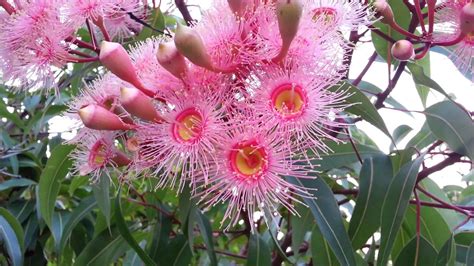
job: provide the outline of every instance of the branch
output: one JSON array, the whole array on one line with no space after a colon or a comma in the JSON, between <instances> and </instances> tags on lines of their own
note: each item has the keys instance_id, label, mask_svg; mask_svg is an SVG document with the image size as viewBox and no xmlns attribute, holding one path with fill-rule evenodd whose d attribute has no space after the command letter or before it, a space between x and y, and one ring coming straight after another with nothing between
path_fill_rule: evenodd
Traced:
<instances>
[{"instance_id":1,"label":"branch","mask_svg":"<svg viewBox=\"0 0 474 266\"><path fill-rule=\"evenodd\" d=\"M189 26L191 25L193 20L190 14L186 4L184 0L175 0L175 4L178 9L182 15L184 19L185 20L187 25Z\"/></svg>"},{"instance_id":2,"label":"branch","mask_svg":"<svg viewBox=\"0 0 474 266\"><path fill-rule=\"evenodd\" d=\"M421 171L418 175L417 182L419 182L433 173L441 170L448 166L460 161L462 155L455 153L450 153L447 158L441 162L429 168L427 168Z\"/></svg>"}]
</instances>

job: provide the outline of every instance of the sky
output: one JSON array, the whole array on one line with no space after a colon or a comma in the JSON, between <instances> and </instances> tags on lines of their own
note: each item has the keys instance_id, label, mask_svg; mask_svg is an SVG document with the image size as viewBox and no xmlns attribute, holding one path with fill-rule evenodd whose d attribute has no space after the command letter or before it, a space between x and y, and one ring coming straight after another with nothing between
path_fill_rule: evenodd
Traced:
<instances>
[{"instance_id":1,"label":"sky","mask_svg":"<svg viewBox=\"0 0 474 266\"><path fill-rule=\"evenodd\" d=\"M463 76L456 68L449 58L437 52L430 52L431 68L431 78L435 81L449 94L455 95L457 101L468 110L474 110L474 84ZM415 135L424 123L425 119L424 114L412 113L413 117L399 111L385 109L381 109L380 113L384 120L390 132L400 125L405 124L414 129L401 143L398 147L403 147L409 139ZM424 108L416 90L411 76L405 72L401 77L391 96L410 110L422 111ZM458 164L447 168L430 176L437 183L442 187L446 185L453 184L465 186L461 181L462 175L467 174L470 169L469 164ZM349 79L355 79L367 63L368 59L374 51L373 46L369 39L364 39L368 42L358 44L355 51L350 71ZM370 82L382 89L387 88L388 73L386 63L378 60L373 65L365 76L363 80ZM391 141L384 133L367 123L362 121L357 123L357 127L361 129L371 137L382 151L389 152ZM203 9L210 8L211 0L188 0L189 9L193 18L200 19L200 7ZM62 118L54 118L50 123L52 132L62 132L72 125ZM444 99L444 96L436 92L429 92L427 107ZM166 10L170 8L171 13L181 16L177 10L173 8L172 1L162 1L162 10ZM438 163L442 156L434 160L427 161L427 166ZM73 134L65 135L63 133L63 137L70 138Z\"/></svg>"}]
</instances>

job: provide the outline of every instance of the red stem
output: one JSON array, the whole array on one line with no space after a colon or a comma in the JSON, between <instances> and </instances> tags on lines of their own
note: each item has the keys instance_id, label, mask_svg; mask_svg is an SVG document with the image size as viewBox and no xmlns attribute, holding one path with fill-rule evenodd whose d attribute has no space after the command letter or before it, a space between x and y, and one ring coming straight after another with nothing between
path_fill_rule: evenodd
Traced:
<instances>
[{"instance_id":1,"label":"red stem","mask_svg":"<svg viewBox=\"0 0 474 266\"><path fill-rule=\"evenodd\" d=\"M84 57L89 58L93 57L92 56L86 53L80 51L74 50L69 50L68 52L71 54L73 54Z\"/></svg>"},{"instance_id":2,"label":"red stem","mask_svg":"<svg viewBox=\"0 0 474 266\"><path fill-rule=\"evenodd\" d=\"M416 54L415 59L416 60L422 59L428 52L430 47L430 44L429 43L425 43L425 44L422 51L421 52L421 53Z\"/></svg>"},{"instance_id":3,"label":"red stem","mask_svg":"<svg viewBox=\"0 0 474 266\"><path fill-rule=\"evenodd\" d=\"M394 21L389 25L392 27L392 28L401 34L416 40L420 37L412 33L407 31L401 27Z\"/></svg>"},{"instance_id":4,"label":"red stem","mask_svg":"<svg viewBox=\"0 0 474 266\"><path fill-rule=\"evenodd\" d=\"M436 0L427 0L428 12L429 34L433 33L434 29L434 20L436 4Z\"/></svg>"},{"instance_id":5,"label":"red stem","mask_svg":"<svg viewBox=\"0 0 474 266\"><path fill-rule=\"evenodd\" d=\"M8 14L11 15L14 13L15 13L15 8L5 0L0 0L0 6L3 7Z\"/></svg>"},{"instance_id":6,"label":"red stem","mask_svg":"<svg viewBox=\"0 0 474 266\"><path fill-rule=\"evenodd\" d=\"M67 60L68 62L77 63L85 63L99 61L99 57L97 56L98 57L83 58L79 58L70 56Z\"/></svg>"},{"instance_id":7,"label":"red stem","mask_svg":"<svg viewBox=\"0 0 474 266\"><path fill-rule=\"evenodd\" d=\"M414 1L416 14L420 23L420 24L423 34L427 33L426 32L425 24L423 16L421 9L420 0L416 0Z\"/></svg>"},{"instance_id":8,"label":"red stem","mask_svg":"<svg viewBox=\"0 0 474 266\"><path fill-rule=\"evenodd\" d=\"M450 204L440 199L434 195L430 193L418 185L416 185L416 189L417 189L423 193L427 196L434 200L440 204L449 208L457 211L469 216L470 214L469 212L455 205Z\"/></svg>"}]
</instances>

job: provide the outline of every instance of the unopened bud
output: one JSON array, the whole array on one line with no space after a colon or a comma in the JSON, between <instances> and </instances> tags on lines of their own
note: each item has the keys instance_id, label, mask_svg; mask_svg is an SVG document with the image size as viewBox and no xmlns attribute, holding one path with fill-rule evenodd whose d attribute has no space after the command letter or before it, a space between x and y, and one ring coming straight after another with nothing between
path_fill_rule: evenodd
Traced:
<instances>
[{"instance_id":1,"label":"unopened bud","mask_svg":"<svg viewBox=\"0 0 474 266\"><path fill-rule=\"evenodd\" d=\"M273 61L279 61L283 59L286 55L292 42L296 35L298 31L299 25L303 10L302 5L298 0L279 0L276 7L278 23L280 34L282 41L282 46L279 55Z\"/></svg>"},{"instance_id":2,"label":"unopened bud","mask_svg":"<svg viewBox=\"0 0 474 266\"><path fill-rule=\"evenodd\" d=\"M382 17L380 21L385 24L390 24L394 23L394 15L392 10L390 6L386 1L387 0L376 0L373 5L377 13Z\"/></svg>"},{"instance_id":3,"label":"unopened bud","mask_svg":"<svg viewBox=\"0 0 474 266\"><path fill-rule=\"evenodd\" d=\"M190 60L194 64L210 70L214 69L210 55L207 52L203 41L200 35L195 30L183 25L179 24L178 23L177 27L174 40L176 47L180 53Z\"/></svg>"},{"instance_id":4,"label":"unopened bud","mask_svg":"<svg viewBox=\"0 0 474 266\"><path fill-rule=\"evenodd\" d=\"M160 43L159 45L158 52L156 56L158 61L160 65L173 75L178 78L182 78L185 73L187 68L185 59L181 53L180 54L173 42L167 43Z\"/></svg>"},{"instance_id":5,"label":"unopened bud","mask_svg":"<svg viewBox=\"0 0 474 266\"><path fill-rule=\"evenodd\" d=\"M93 129L100 130L129 130L135 128L135 125L127 124L122 121L119 116L101 106L92 104L81 108L78 112L81 119L86 127Z\"/></svg>"},{"instance_id":6,"label":"unopened bud","mask_svg":"<svg viewBox=\"0 0 474 266\"><path fill-rule=\"evenodd\" d=\"M160 121L163 119L159 115L154 106L151 98L147 96L139 90L134 88L128 88L122 87L121 90L120 100L123 106L127 112L140 118L149 121Z\"/></svg>"},{"instance_id":7,"label":"unopened bud","mask_svg":"<svg viewBox=\"0 0 474 266\"><path fill-rule=\"evenodd\" d=\"M128 139L126 143L126 146L129 151L134 152L138 151L140 149L139 146L139 142L137 138L136 137L132 137Z\"/></svg>"},{"instance_id":8,"label":"unopened bud","mask_svg":"<svg viewBox=\"0 0 474 266\"><path fill-rule=\"evenodd\" d=\"M474 34L474 2L472 2L467 4L461 9L460 16L460 28L463 34Z\"/></svg>"},{"instance_id":9,"label":"unopened bud","mask_svg":"<svg viewBox=\"0 0 474 266\"><path fill-rule=\"evenodd\" d=\"M399 40L392 46L391 51L392 54L394 58L400 61L406 61L414 58L415 54L413 45L410 41L404 40Z\"/></svg>"},{"instance_id":10,"label":"unopened bud","mask_svg":"<svg viewBox=\"0 0 474 266\"><path fill-rule=\"evenodd\" d=\"M119 167L128 165L132 162L131 161L127 156L127 155L120 151L116 151L114 155L111 159L111 160L115 165Z\"/></svg>"},{"instance_id":11,"label":"unopened bud","mask_svg":"<svg viewBox=\"0 0 474 266\"><path fill-rule=\"evenodd\" d=\"M109 70L118 77L123 80L133 85L137 88L141 90L146 94L152 97L156 93L154 93L146 88L139 79L134 67L132 61L127 52L119 43L103 41L101 47L99 58L102 64Z\"/></svg>"}]
</instances>

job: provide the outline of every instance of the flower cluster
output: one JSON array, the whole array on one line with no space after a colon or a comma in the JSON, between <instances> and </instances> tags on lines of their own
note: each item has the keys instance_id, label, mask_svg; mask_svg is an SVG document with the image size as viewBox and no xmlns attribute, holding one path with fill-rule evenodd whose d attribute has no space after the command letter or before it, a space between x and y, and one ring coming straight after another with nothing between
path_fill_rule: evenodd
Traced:
<instances>
[{"instance_id":1,"label":"flower cluster","mask_svg":"<svg viewBox=\"0 0 474 266\"><path fill-rule=\"evenodd\" d=\"M116 36L128 36L139 31L141 25L130 18L129 13L140 16L144 13L141 0L18 0L11 4L7 1L3 0L0 5L7 12L0 14L0 61L0 69L4 79L21 84L26 88L37 87L35 88L50 87L55 86L55 72L69 62L87 62L97 60L92 56L79 50L84 47L92 51L98 51L98 47L83 41L78 33L80 28L88 28L93 34L108 40Z\"/></svg>"},{"instance_id":2,"label":"flower cluster","mask_svg":"<svg viewBox=\"0 0 474 266\"><path fill-rule=\"evenodd\" d=\"M300 2L293 0L267 3L256 1L217 1L198 24L191 28L179 24L173 39L165 37L150 39L136 46L128 54L119 43L103 42L100 51L100 61L110 72L83 90L82 95L74 99L70 108L71 115L80 118L85 126L74 141L78 146L75 166L79 173L90 173L95 181L104 173L119 172L123 180L138 178L158 178L157 187L175 187L179 193L186 186L190 186L192 194L206 207L228 202L224 222L234 226L242 213L246 213L250 221L257 210L276 211L280 205L295 213L294 203L300 201L300 197L312 197L306 189L290 183L284 177L313 178L319 153L329 151L324 141L339 141L336 137L345 124L342 115L345 105L345 93L336 86L347 70L343 63L345 51L352 49L342 36L362 23L369 24L372 18L372 12L362 5L342 0Z\"/></svg>"}]
</instances>

